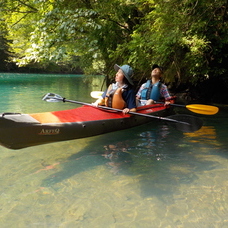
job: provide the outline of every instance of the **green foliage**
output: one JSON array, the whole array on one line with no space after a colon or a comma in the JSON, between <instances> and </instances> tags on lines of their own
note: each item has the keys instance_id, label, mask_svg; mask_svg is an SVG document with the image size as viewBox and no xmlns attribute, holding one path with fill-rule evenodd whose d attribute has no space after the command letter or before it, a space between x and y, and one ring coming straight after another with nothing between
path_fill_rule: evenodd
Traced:
<instances>
[{"instance_id":1,"label":"green foliage","mask_svg":"<svg viewBox=\"0 0 228 228\"><path fill-rule=\"evenodd\" d=\"M10 47L9 45L10 41L6 39L7 35L7 32L5 24L3 20L0 20L0 71L6 71L8 67L7 67L10 56L12 56L12 53L10 51Z\"/></svg>"},{"instance_id":2,"label":"green foliage","mask_svg":"<svg viewBox=\"0 0 228 228\"><path fill-rule=\"evenodd\" d=\"M17 54L13 59L20 67L30 63L35 63L44 68L51 64L70 65L72 69L80 67L87 73L105 74L112 78L114 63L133 65L136 80L141 80L149 76L151 64L156 63L163 65L166 70L164 81L177 84L190 81L195 84L206 79L220 76L226 78L227 72L227 45L228 41L227 26L227 2L223 0L162 0L158 1L150 0L99 0L76 1L66 0L30 0L26 1L18 0L1 0L1 13L8 30L7 40L13 40L11 45L12 51Z\"/></svg>"}]
</instances>

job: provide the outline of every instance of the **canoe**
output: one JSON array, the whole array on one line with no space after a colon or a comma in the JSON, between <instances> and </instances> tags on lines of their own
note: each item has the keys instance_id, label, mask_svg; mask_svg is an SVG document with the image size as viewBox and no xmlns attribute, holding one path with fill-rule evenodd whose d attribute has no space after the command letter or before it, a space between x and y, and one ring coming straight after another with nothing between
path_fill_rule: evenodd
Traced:
<instances>
[{"instance_id":1,"label":"canoe","mask_svg":"<svg viewBox=\"0 0 228 228\"><path fill-rule=\"evenodd\" d=\"M153 118L147 118L143 116L126 114L126 116L120 112L105 110L91 106L86 105L68 110L29 114L13 113L0 113L0 144L6 148L15 149L19 149L37 145L68 140L84 138L126 129L141 125L153 120ZM146 114L157 116L167 116L170 112L171 108L162 104L155 104L138 108L137 113Z\"/></svg>"}]
</instances>

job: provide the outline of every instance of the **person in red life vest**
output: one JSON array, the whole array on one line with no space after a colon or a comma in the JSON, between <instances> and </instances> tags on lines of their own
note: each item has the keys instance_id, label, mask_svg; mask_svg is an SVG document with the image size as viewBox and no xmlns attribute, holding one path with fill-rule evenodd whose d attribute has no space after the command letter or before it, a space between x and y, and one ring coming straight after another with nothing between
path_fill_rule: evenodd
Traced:
<instances>
[{"instance_id":1,"label":"person in red life vest","mask_svg":"<svg viewBox=\"0 0 228 228\"><path fill-rule=\"evenodd\" d=\"M133 70L132 69L129 65L124 65L120 66L116 64L114 66L115 71L117 72L115 76L115 83L110 84L108 88L96 102L92 103L95 106L102 105L106 105L106 106L118 109L123 109L123 113L125 114L131 111L131 112L135 112L136 110L136 106L135 93L133 89L133 82L131 78L133 74Z\"/></svg>"},{"instance_id":2,"label":"person in red life vest","mask_svg":"<svg viewBox=\"0 0 228 228\"><path fill-rule=\"evenodd\" d=\"M166 85L165 85L160 81L163 74L163 68L156 64L155 63L152 67L151 76L151 80L148 80L146 83L142 84L136 95L136 100L137 106L150 105L162 99L166 100L165 101L165 105L171 104L170 103L170 101L171 97L168 90Z\"/></svg>"}]
</instances>

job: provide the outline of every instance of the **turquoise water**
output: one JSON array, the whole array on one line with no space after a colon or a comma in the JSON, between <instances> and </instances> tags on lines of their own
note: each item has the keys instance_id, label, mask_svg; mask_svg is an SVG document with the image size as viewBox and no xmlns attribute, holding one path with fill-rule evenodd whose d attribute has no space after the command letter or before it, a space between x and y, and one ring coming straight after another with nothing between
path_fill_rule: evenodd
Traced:
<instances>
[{"instance_id":1,"label":"turquoise water","mask_svg":"<svg viewBox=\"0 0 228 228\"><path fill-rule=\"evenodd\" d=\"M58 227L67 228L110 228L158 228L201 228L228 227L228 179L227 175L228 167L228 144L227 140L228 134L228 107L221 107L219 113L214 116L196 115L204 120L204 125L199 131L192 133L182 133L164 123L156 121L135 128L94 137L31 147L19 150L12 150L0 147L1 184L0 193L0 226L4 228L25 228L36 227L54 228ZM69 99L87 102L92 102L90 91L99 90L103 81L103 77L83 77L75 75L54 75L4 74L0 73L1 98L0 103L0 112L18 112L27 113L60 110L76 107L69 103L49 103L41 100L42 96L49 92L57 93ZM178 109L177 112L193 114L183 109Z\"/></svg>"}]
</instances>

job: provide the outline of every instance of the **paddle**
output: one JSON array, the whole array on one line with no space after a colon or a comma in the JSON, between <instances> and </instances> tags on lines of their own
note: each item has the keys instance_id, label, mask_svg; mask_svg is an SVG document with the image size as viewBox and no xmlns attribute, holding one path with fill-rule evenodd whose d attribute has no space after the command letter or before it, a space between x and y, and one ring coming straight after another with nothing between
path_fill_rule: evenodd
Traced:
<instances>
[{"instance_id":1,"label":"paddle","mask_svg":"<svg viewBox=\"0 0 228 228\"><path fill-rule=\"evenodd\" d=\"M182 107L186 108L192 112L199 114L209 115L213 115L217 113L219 110L219 108L215 106L206 105L198 104L191 104L187 105L173 104L172 103L169 105L178 107ZM160 104L164 104L164 102L156 102L154 103Z\"/></svg>"},{"instance_id":2,"label":"paddle","mask_svg":"<svg viewBox=\"0 0 228 228\"><path fill-rule=\"evenodd\" d=\"M103 93L102 91L92 91L90 94L90 96L97 99L101 97Z\"/></svg>"},{"instance_id":3,"label":"paddle","mask_svg":"<svg viewBox=\"0 0 228 228\"><path fill-rule=\"evenodd\" d=\"M217 113L219 110L219 108L215 106L206 105L198 104L181 105L179 104L169 104L172 106L187 108L190 111L199 114L209 115L213 115ZM90 93L91 97L95 98L99 98L103 93L102 91L93 91ZM164 104L164 102L156 102L154 103L160 104Z\"/></svg>"},{"instance_id":4,"label":"paddle","mask_svg":"<svg viewBox=\"0 0 228 228\"><path fill-rule=\"evenodd\" d=\"M203 123L202 120L196 117L188 115L174 115L169 117L169 118L145 114L134 112L129 112L129 114L141 116L151 118L153 118L165 121L172 123L172 126L183 132L193 132L199 130L202 126ZM70 100L66 100L68 99L64 98L57 94L52 93L48 93L44 96L43 96L42 100L49 102L53 102L60 101L74 103L84 105L91 106L95 108L99 108L109 110L120 112L123 110L119 109L112 108L105 106L100 106L96 107L92 104L78 101Z\"/></svg>"}]
</instances>

